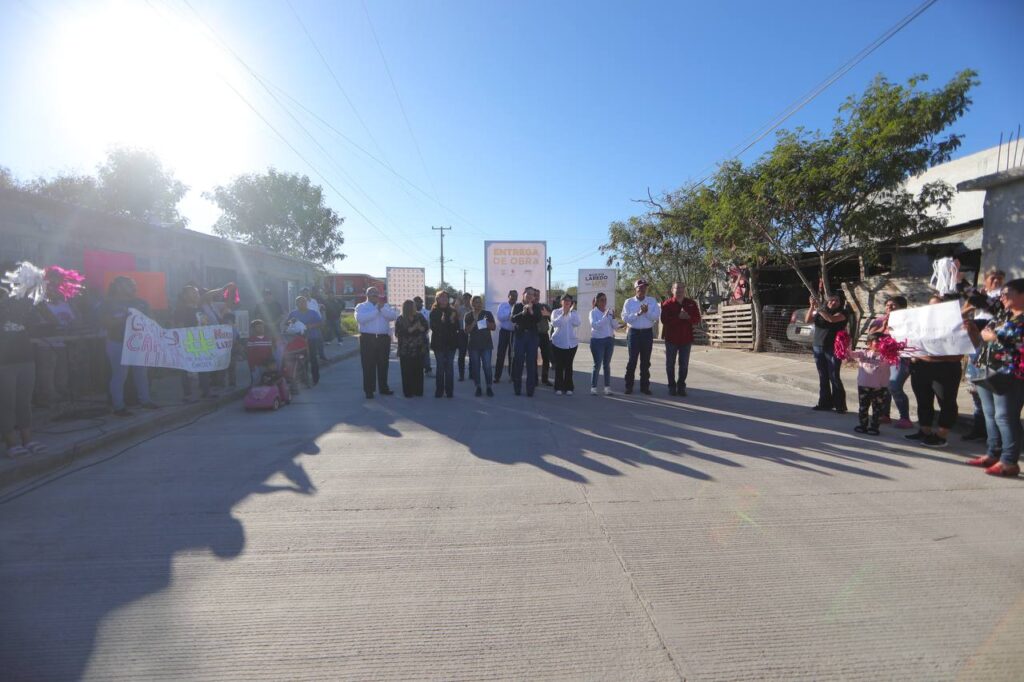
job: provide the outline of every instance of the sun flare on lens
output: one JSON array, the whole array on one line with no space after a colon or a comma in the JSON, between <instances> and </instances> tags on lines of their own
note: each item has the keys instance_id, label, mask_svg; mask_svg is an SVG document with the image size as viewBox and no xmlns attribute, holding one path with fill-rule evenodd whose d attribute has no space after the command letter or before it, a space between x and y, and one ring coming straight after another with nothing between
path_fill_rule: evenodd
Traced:
<instances>
[{"instance_id":1,"label":"sun flare on lens","mask_svg":"<svg viewBox=\"0 0 1024 682\"><path fill-rule=\"evenodd\" d=\"M194 184L235 172L249 164L252 114L223 81L225 77L235 84L243 82L227 55L211 42L197 22L158 0L152 2L83 2L56 19L48 73L61 115L63 134L72 139L106 147L117 145L140 147L152 150L187 183Z\"/></svg>"}]
</instances>

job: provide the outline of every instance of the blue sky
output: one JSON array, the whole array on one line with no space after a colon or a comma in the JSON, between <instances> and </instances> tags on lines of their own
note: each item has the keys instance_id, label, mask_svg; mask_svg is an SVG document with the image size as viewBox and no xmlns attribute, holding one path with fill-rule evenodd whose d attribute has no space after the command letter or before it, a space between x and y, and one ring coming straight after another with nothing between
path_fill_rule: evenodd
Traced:
<instances>
[{"instance_id":1,"label":"blue sky","mask_svg":"<svg viewBox=\"0 0 1024 682\"><path fill-rule=\"evenodd\" d=\"M740 143L921 3L917 0L733 2L549 2L293 0L167 0L26 0L0 3L0 161L22 179L68 170L91 171L115 143L154 149L192 190L182 205L194 228L208 232L218 212L200 193L239 174L269 167L304 173L326 187L330 205L345 217L346 254L337 270L383 274L385 266L426 266L428 282L438 281L438 238L431 225L452 225L445 242L446 278L461 287L463 268L471 290L482 290L484 239L547 239L556 282L575 283L576 268L604 266L598 251L610 222L640 211L631 200L700 178ZM827 128L845 96L862 91L877 72L895 80L926 72L935 87L966 67L981 73L972 108L954 129L966 135L960 155L993 146L1024 118L1019 46L1024 4L1014 0L941 0L784 125ZM340 89L303 32L301 18L337 78ZM345 140L292 103L294 99L349 139ZM231 88L235 88L290 144L283 142ZM750 161L770 145L771 136L742 157ZM261 76L286 110L246 69Z\"/></svg>"}]
</instances>

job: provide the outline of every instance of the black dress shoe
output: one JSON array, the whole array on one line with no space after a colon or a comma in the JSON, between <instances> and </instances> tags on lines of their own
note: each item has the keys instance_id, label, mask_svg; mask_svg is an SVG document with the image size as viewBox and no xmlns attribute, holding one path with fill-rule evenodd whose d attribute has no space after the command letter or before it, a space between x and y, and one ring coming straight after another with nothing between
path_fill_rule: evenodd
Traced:
<instances>
[{"instance_id":1,"label":"black dress shoe","mask_svg":"<svg viewBox=\"0 0 1024 682\"><path fill-rule=\"evenodd\" d=\"M372 399L374 398L374 394L369 392L368 391L365 395L366 399Z\"/></svg>"},{"instance_id":2,"label":"black dress shoe","mask_svg":"<svg viewBox=\"0 0 1024 682\"><path fill-rule=\"evenodd\" d=\"M625 388L624 393L625 394L631 394L633 393L633 389L631 388Z\"/></svg>"},{"instance_id":3,"label":"black dress shoe","mask_svg":"<svg viewBox=\"0 0 1024 682\"><path fill-rule=\"evenodd\" d=\"M387 395L385 396L393 395L394 392L388 388L384 388L386 389L382 389L379 391L381 395Z\"/></svg>"},{"instance_id":4,"label":"black dress shoe","mask_svg":"<svg viewBox=\"0 0 1024 682\"><path fill-rule=\"evenodd\" d=\"M810 408L815 411L831 411L833 408L830 406L819 405L815 405Z\"/></svg>"},{"instance_id":5,"label":"black dress shoe","mask_svg":"<svg viewBox=\"0 0 1024 682\"><path fill-rule=\"evenodd\" d=\"M653 393L649 388L647 389L641 389L641 393L647 395L652 395Z\"/></svg>"},{"instance_id":6,"label":"black dress shoe","mask_svg":"<svg viewBox=\"0 0 1024 682\"><path fill-rule=\"evenodd\" d=\"M677 391L675 387L670 387L668 390L668 395L672 396L676 396L677 395Z\"/></svg>"},{"instance_id":7,"label":"black dress shoe","mask_svg":"<svg viewBox=\"0 0 1024 682\"><path fill-rule=\"evenodd\" d=\"M687 392L685 388L678 388L677 391L677 395L681 397L685 397L687 396Z\"/></svg>"}]
</instances>

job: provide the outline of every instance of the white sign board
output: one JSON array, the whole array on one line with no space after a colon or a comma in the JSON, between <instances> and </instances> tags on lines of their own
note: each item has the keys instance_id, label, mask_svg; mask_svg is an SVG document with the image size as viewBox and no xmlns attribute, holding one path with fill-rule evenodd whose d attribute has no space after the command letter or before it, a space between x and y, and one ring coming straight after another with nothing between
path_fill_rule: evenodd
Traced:
<instances>
[{"instance_id":1,"label":"white sign board","mask_svg":"<svg viewBox=\"0 0 1024 682\"><path fill-rule=\"evenodd\" d=\"M423 299L425 295L425 269L414 267L386 267L387 302L400 311L405 300L412 300L417 296Z\"/></svg>"},{"instance_id":2,"label":"white sign board","mask_svg":"<svg viewBox=\"0 0 1024 682\"><path fill-rule=\"evenodd\" d=\"M578 282L577 309L582 323L578 329L578 337L581 342L588 342L590 338L590 328L589 319L593 298L599 293L603 293L607 296L609 309L615 310L616 300L617 270L613 269L578 269Z\"/></svg>"},{"instance_id":3,"label":"white sign board","mask_svg":"<svg viewBox=\"0 0 1024 682\"><path fill-rule=\"evenodd\" d=\"M508 291L513 290L519 292L521 301L523 288L530 286L540 290L542 302L547 299L546 282L546 241L486 241L484 245L485 249L485 307L495 315L500 304L507 301Z\"/></svg>"},{"instance_id":4,"label":"white sign board","mask_svg":"<svg viewBox=\"0 0 1024 682\"><path fill-rule=\"evenodd\" d=\"M126 321L121 363L130 366L160 367L185 370L191 372L208 372L226 369L229 363L233 344L233 328L229 325L217 325L183 328L165 329L151 319L135 309L131 309Z\"/></svg>"},{"instance_id":5,"label":"white sign board","mask_svg":"<svg viewBox=\"0 0 1024 682\"><path fill-rule=\"evenodd\" d=\"M975 349L963 325L959 302L955 300L911 309L895 310L890 313L888 321L889 333L897 341L906 342L913 355L938 356L953 356L973 353Z\"/></svg>"}]
</instances>

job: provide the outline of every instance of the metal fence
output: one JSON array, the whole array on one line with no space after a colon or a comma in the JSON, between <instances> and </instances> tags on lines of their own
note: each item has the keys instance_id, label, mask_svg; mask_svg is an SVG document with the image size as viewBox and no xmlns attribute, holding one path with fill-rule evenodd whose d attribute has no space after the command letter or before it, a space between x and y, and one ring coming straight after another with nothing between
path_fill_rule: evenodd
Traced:
<instances>
[{"instance_id":1,"label":"metal fence","mask_svg":"<svg viewBox=\"0 0 1024 682\"><path fill-rule=\"evenodd\" d=\"M798 311L802 313L806 312L806 306L791 306L767 305L762 307L762 319L765 326L764 345L764 350L770 352L811 354L811 335L807 333L800 333L800 327L807 328L805 324L794 325L792 322L794 314ZM804 322L801 316L799 321Z\"/></svg>"}]
</instances>

